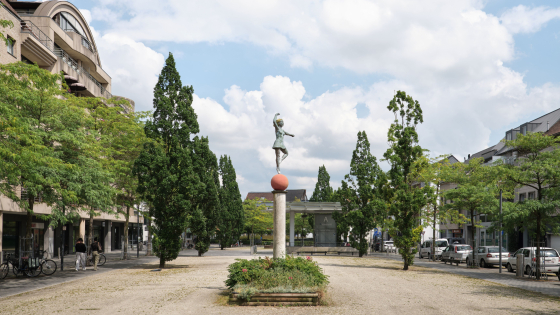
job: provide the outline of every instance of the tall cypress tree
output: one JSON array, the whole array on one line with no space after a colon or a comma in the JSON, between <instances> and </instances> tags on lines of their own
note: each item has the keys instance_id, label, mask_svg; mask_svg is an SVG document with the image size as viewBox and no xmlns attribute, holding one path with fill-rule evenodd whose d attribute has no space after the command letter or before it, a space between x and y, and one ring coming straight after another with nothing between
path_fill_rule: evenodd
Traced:
<instances>
[{"instance_id":1,"label":"tall cypress tree","mask_svg":"<svg viewBox=\"0 0 560 315\"><path fill-rule=\"evenodd\" d=\"M217 217L222 208L220 202L218 194L218 189L220 186L218 170L218 163L215 154L210 150L208 138L203 138L194 137L194 151L196 159L194 161L194 170L198 175L203 185L198 195L197 204L197 209L191 218L190 225L192 233L197 236L196 248L199 256L208 251L210 244L210 238L216 233Z\"/></svg>"},{"instance_id":2,"label":"tall cypress tree","mask_svg":"<svg viewBox=\"0 0 560 315\"><path fill-rule=\"evenodd\" d=\"M385 203L382 199L382 188L385 178L384 174L378 165L375 157L370 153L370 145L365 131L358 133L358 138L356 146L352 156L350 173L344 177L340 190L340 201L343 208L342 213L333 212L333 217L336 222L342 222L346 224L351 228L350 241L352 247L358 249L360 258L367 253L368 245L367 234L376 227L385 207Z\"/></svg>"},{"instance_id":3,"label":"tall cypress tree","mask_svg":"<svg viewBox=\"0 0 560 315\"><path fill-rule=\"evenodd\" d=\"M139 180L138 190L151 205L150 216L154 218L155 227L153 231L156 237L153 246L153 251L160 259L160 268L164 268L165 262L175 259L181 249L181 234L186 228L189 216L195 208L199 192L203 186L193 167L194 153L192 136L199 132L197 117L192 106L193 90L192 86L183 86L171 52L154 89L154 97L153 104L155 109L152 120L148 121L145 126L146 136L156 141L146 143L141 154L135 162L134 171Z\"/></svg>"},{"instance_id":4,"label":"tall cypress tree","mask_svg":"<svg viewBox=\"0 0 560 315\"><path fill-rule=\"evenodd\" d=\"M330 185L330 176L326 169L324 165L319 167L318 178L315 189L310 200L310 201L321 202L330 202L332 198L333 193L333 189Z\"/></svg>"},{"instance_id":5,"label":"tall cypress tree","mask_svg":"<svg viewBox=\"0 0 560 315\"><path fill-rule=\"evenodd\" d=\"M236 179L236 174L232 164L231 159L225 155L220 158L219 165L219 169L222 180L222 185L219 194L222 207L219 215L218 224L217 237L220 243L222 249L232 244L234 240L238 239L243 232L245 221L244 211L240 191Z\"/></svg>"}]
</instances>

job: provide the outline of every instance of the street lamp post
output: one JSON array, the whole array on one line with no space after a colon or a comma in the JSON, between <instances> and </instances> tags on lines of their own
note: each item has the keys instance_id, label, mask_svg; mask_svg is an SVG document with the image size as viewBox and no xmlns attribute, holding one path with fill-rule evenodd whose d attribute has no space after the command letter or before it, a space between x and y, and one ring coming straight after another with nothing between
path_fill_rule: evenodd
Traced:
<instances>
[{"instance_id":1,"label":"street lamp post","mask_svg":"<svg viewBox=\"0 0 560 315\"><path fill-rule=\"evenodd\" d=\"M500 226L499 235L499 273L502 273L502 235L503 231L502 230L502 189L500 189L499 206L499 228Z\"/></svg>"},{"instance_id":2,"label":"street lamp post","mask_svg":"<svg viewBox=\"0 0 560 315\"><path fill-rule=\"evenodd\" d=\"M140 233L139 220L140 210L140 206L138 206L137 217L137 258L139 258L139 251Z\"/></svg>"}]
</instances>

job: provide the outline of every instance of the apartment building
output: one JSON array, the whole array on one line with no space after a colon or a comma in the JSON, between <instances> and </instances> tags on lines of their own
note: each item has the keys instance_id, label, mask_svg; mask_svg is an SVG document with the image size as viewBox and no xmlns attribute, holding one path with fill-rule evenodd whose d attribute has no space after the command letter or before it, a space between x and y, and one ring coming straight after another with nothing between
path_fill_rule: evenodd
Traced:
<instances>
[{"instance_id":1,"label":"apartment building","mask_svg":"<svg viewBox=\"0 0 560 315\"><path fill-rule=\"evenodd\" d=\"M524 135L530 132L541 132L548 135L552 135L556 136L560 135L560 108L540 117L524 123L517 127L507 131L503 139L510 140L515 140L520 133ZM513 149L506 146L501 142L469 156L465 163L474 158L483 158L485 163L489 165L500 159L514 158L517 153ZM477 214L477 219L483 227L476 230L476 238L480 240L481 245L497 245L499 236L497 232L491 232L487 230L493 224L493 219L485 214ZM531 246L531 239L526 227L520 227L519 231L513 235L504 233L503 238L503 246L508 248L509 240L521 247ZM523 187L515 190L514 201L522 201L526 199L533 199L537 197L537 193L532 187ZM546 246L553 247L560 250L560 236L547 233L545 240ZM470 229L472 225L468 224L466 225ZM465 232L465 240L468 236Z\"/></svg>"},{"instance_id":2,"label":"apartment building","mask_svg":"<svg viewBox=\"0 0 560 315\"><path fill-rule=\"evenodd\" d=\"M5 64L19 61L35 63L40 67L55 73L63 72L70 91L80 97L99 97L112 98L111 78L102 67L101 61L93 35L84 17L74 5L67 1L52 1L35 2L0 0L3 5L0 9L0 19L13 21L14 27L1 30L12 42L8 45L0 41L0 63ZM54 228L50 227L48 221L42 220L40 216L50 214L51 209L37 197L32 224L35 248L49 251L56 257L62 244L62 236L64 232L65 250L71 253L76 240L89 234L89 216L84 213L80 214L80 218L74 222ZM26 224L26 211L21 209L8 198L0 195L0 252L11 252L19 250L20 237L25 236ZM93 235L99 238L105 251L120 249L125 238L124 231L124 215L116 216L104 214L94 218ZM132 208L130 219L130 236L137 237L131 233L139 234L137 226L137 214ZM26 192L16 188L22 199L26 199ZM143 217L139 218L140 225L143 225ZM130 100L132 107L134 102Z\"/></svg>"}]
</instances>

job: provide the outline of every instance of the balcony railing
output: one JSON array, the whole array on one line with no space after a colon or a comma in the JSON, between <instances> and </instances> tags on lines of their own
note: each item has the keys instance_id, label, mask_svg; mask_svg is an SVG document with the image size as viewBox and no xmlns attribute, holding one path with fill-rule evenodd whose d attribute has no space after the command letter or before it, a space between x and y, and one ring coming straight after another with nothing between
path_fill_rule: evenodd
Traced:
<instances>
[{"instance_id":1,"label":"balcony railing","mask_svg":"<svg viewBox=\"0 0 560 315\"><path fill-rule=\"evenodd\" d=\"M24 33L28 33L32 35L42 44L48 49L52 52L54 52L54 43L51 38L50 38L43 32L34 24L31 21L27 20L23 20L21 23L21 32Z\"/></svg>"},{"instance_id":2,"label":"balcony railing","mask_svg":"<svg viewBox=\"0 0 560 315\"><path fill-rule=\"evenodd\" d=\"M57 48L54 52L57 56L80 75L84 75L91 80L94 84L98 86L101 92L102 97L109 99L112 97L112 94L107 91L89 72L82 67L71 57L63 50Z\"/></svg>"}]
</instances>

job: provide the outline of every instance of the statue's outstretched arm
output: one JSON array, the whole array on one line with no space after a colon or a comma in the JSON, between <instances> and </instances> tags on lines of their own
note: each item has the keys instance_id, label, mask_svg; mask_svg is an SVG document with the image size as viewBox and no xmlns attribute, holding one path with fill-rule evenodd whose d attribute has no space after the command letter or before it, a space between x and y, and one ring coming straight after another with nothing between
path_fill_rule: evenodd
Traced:
<instances>
[{"instance_id":1,"label":"statue's outstretched arm","mask_svg":"<svg viewBox=\"0 0 560 315\"><path fill-rule=\"evenodd\" d=\"M279 116L280 114L281 113L276 113L273 119L273 124L277 129L278 127L277 122L276 122L278 114Z\"/></svg>"},{"instance_id":2,"label":"statue's outstretched arm","mask_svg":"<svg viewBox=\"0 0 560 315\"><path fill-rule=\"evenodd\" d=\"M284 131L285 135L291 136L292 137L296 137L294 135Z\"/></svg>"}]
</instances>

